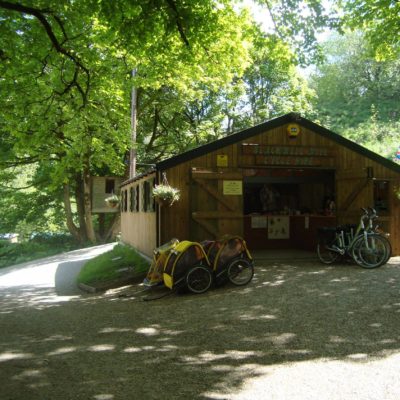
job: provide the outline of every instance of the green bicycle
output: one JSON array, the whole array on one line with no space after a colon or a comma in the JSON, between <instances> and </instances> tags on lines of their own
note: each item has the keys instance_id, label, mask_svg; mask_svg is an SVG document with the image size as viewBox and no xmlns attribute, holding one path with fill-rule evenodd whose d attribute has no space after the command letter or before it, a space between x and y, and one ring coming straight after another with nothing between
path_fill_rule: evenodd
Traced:
<instances>
[{"instance_id":1,"label":"green bicycle","mask_svg":"<svg viewBox=\"0 0 400 400\"><path fill-rule=\"evenodd\" d=\"M391 253L391 248L390 243L386 237L376 232L373 226L373 221L376 217L376 210L370 211L363 208L363 214L358 225L347 225L336 227L330 227L320 228L318 232L318 238L317 253L320 261L326 264L331 264L341 257L347 256L353 260L360 266L364 268L376 268L386 263L390 257Z\"/></svg>"}]
</instances>

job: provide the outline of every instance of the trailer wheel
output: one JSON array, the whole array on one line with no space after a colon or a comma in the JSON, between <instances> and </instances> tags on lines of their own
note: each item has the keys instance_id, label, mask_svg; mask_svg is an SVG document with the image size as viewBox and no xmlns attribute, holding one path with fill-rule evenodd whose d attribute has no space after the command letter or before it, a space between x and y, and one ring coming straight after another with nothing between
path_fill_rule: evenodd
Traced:
<instances>
[{"instance_id":1,"label":"trailer wheel","mask_svg":"<svg viewBox=\"0 0 400 400\"><path fill-rule=\"evenodd\" d=\"M189 291L196 294L200 294L206 292L211 286L213 282L213 274L211 270L205 266L199 265L193 267L187 272L186 277L186 285Z\"/></svg>"},{"instance_id":2,"label":"trailer wheel","mask_svg":"<svg viewBox=\"0 0 400 400\"><path fill-rule=\"evenodd\" d=\"M252 279L254 274L254 270L253 263L246 259L239 258L235 260L228 266L227 273L229 281L235 285L240 286L247 285Z\"/></svg>"}]
</instances>

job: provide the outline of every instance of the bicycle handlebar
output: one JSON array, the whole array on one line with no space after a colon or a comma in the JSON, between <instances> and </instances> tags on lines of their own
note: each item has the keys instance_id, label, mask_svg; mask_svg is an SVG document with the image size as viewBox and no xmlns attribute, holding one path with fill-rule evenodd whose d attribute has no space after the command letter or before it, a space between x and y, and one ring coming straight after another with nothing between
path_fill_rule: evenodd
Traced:
<instances>
[{"instance_id":1,"label":"bicycle handlebar","mask_svg":"<svg viewBox=\"0 0 400 400\"><path fill-rule=\"evenodd\" d=\"M362 212L363 210L363 215L361 215L360 222L360 224L364 230L365 224L368 220L369 227L371 228L373 227L373 223L372 221L378 217L375 209L371 207L365 208L361 207Z\"/></svg>"},{"instance_id":2,"label":"bicycle handlebar","mask_svg":"<svg viewBox=\"0 0 400 400\"><path fill-rule=\"evenodd\" d=\"M371 207L368 207L368 211L370 215L371 218L377 218L377 213L375 209Z\"/></svg>"},{"instance_id":3,"label":"bicycle handlebar","mask_svg":"<svg viewBox=\"0 0 400 400\"><path fill-rule=\"evenodd\" d=\"M363 211L364 215L361 217L365 218L366 217L371 218L373 219L378 217L375 209L371 207L365 208L361 207L360 209Z\"/></svg>"}]
</instances>

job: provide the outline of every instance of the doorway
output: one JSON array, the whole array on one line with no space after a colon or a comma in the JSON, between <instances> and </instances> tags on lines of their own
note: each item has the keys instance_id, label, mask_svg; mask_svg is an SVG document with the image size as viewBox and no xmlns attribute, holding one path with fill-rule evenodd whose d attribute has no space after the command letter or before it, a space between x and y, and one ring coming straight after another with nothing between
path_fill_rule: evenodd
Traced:
<instances>
[{"instance_id":1,"label":"doorway","mask_svg":"<svg viewBox=\"0 0 400 400\"><path fill-rule=\"evenodd\" d=\"M331 226L336 223L335 210L335 170L271 168L267 169L252 170L245 174L244 183L244 200L243 204L244 222L244 234L250 248L257 249L280 249L293 248L306 250L315 249L316 241L316 234L319 226Z\"/></svg>"}]
</instances>

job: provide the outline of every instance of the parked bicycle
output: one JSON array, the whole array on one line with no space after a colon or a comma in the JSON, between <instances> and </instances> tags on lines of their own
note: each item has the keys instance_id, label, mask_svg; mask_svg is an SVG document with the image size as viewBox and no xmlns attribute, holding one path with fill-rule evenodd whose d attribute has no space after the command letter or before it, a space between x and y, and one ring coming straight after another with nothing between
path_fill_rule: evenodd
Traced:
<instances>
[{"instance_id":1,"label":"parked bicycle","mask_svg":"<svg viewBox=\"0 0 400 400\"><path fill-rule=\"evenodd\" d=\"M368 209L369 217L369 223L367 227L365 228L370 232L375 233L381 235L385 244L387 251L387 258L384 262L385 265L392 255L392 248L391 244L389 240L389 233L383 231L377 224L375 226L373 223L374 220L378 218L376 211L374 208L369 207Z\"/></svg>"},{"instance_id":2,"label":"parked bicycle","mask_svg":"<svg viewBox=\"0 0 400 400\"><path fill-rule=\"evenodd\" d=\"M349 257L353 260L360 266L364 268L376 268L386 263L391 255L391 248L390 243L386 236L377 232L377 227L375 227L373 222L377 217L375 210L371 208L367 209L362 208L363 214L361 217L358 225L347 225L336 227L326 227L318 229L318 238L317 253L320 261L326 264L330 264L334 262L339 258L345 256Z\"/></svg>"}]
</instances>

